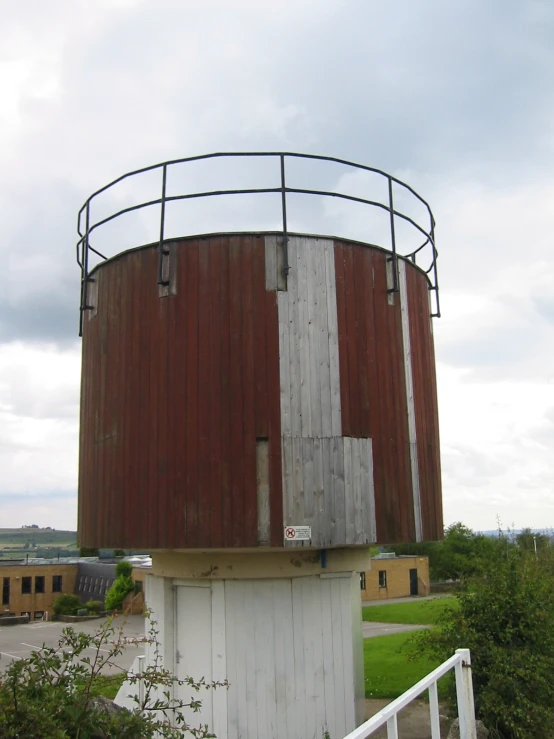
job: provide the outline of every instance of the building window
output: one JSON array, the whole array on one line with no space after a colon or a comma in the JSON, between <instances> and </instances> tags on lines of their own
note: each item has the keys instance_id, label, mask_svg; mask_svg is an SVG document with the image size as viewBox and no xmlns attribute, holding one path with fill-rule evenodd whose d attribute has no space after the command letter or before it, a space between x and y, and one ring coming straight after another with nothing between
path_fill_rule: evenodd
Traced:
<instances>
[{"instance_id":1,"label":"building window","mask_svg":"<svg viewBox=\"0 0 554 739\"><path fill-rule=\"evenodd\" d=\"M139 580L135 580L137 581L134 581L134 590L135 594L137 594L141 592L143 592L143 582Z\"/></svg>"},{"instance_id":2,"label":"building window","mask_svg":"<svg viewBox=\"0 0 554 739\"><path fill-rule=\"evenodd\" d=\"M28 576L30 577L22 577L21 584L21 593L24 594L30 594L32 591L32 577ZM26 613L22 613L23 616Z\"/></svg>"},{"instance_id":3,"label":"building window","mask_svg":"<svg viewBox=\"0 0 554 739\"><path fill-rule=\"evenodd\" d=\"M385 571L380 571L378 572L379 582L379 587L382 588L386 588L387 586L387 572Z\"/></svg>"},{"instance_id":4,"label":"building window","mask_svg":"<svg viewBox=\"0 0 554 739\"><path fill-rule=\"evenodd\" d=\"M44 618L44 611L35 611L34 614L34 620L37 621L42 621Z\"/></svg>"},{"instance_id":5,"label":"building window","mask_svg":"<svg viewBox=\"0 0 554 739\"><path fill-rule=\"evenodd\" d=\"M21 617L27 617L29 620L30 622L30 612L21 612Z\"/></svg>"},{"instance_id":6,"label":"building window","mask_svg":"<svg viewBox=\"0 0 554 739\"><path fill-rule=\"evenodd\" d=\"M36 576L35 579L35 593L40 594L46 593L45 592L45 577L43 576Z\"/></svg>"},{"instance_id":7,"label":"building window","mask_svg":"<svg viewBox=\"0 0 554 739\"><path fill-rule=\"evenodd\" d=\"M361 572L360 575L360 584L361 590L366 590L366 576L365 572Z\"/></svg>"},{"instance_id":8,"label":"building window","mask_svg":"<svg viewBox=\"0 0 554 739\"><path fill-rule=\"evenodd\" d=\"M52 591L55 593L61 593L62 591L62 576L60 575L54 575L52 579Z\"/></svg>"},{"instance_id":9,"label":"building window","mask_svg":"<svg viewBox=\"0 0 554 739\"><path fill-rule=\"evenodd\" d=\"M2 605L9 605L10 597L10 577L3 577L2 598Z\"/></svg>"}]
</instances>

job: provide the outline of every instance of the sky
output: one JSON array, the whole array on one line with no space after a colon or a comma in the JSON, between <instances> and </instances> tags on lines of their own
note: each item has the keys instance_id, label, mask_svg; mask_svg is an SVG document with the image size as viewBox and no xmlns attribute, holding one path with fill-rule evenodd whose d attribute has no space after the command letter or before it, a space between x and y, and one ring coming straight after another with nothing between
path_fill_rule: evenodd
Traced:
<instances>
[{"instance_id":1,"label":"sky","mask_svg":"<svg viewBox=\"0 0 554 739\"><path fill-rule=\"evenodd\" d=\"M438 378L445 525L460 521L477 530L506 526L554 527L554 4L549 0L396 0L392 3L369 0L103 0L0 0L0 517L0 528L30 524L75 529L81 341L78 337L79 273L75 260L76 214L87 196L122 173L161 161L216 151L295 151L336 156L380 168L408 182L430 203L435 216L442 317L433 320ZM361 210L334 202L320 207L310 204L291 206L292 229L311 223L316 231L373 240ZM211 231L229 226L275 227L271 208L232 205L215 215L203 207L172 214L171 228ZM220 165L176 174L172 187L268 177L266 168L242 163L230 172ZM340 169L314 167L296 174L315 185L368 193L373 185ZM122 234L148 244L152 220L142 214L127 228L106 229L105 247L123 249ZM114 209L158 186L145 178L110 195L102 207Z\"/></svg>"}]
</instances>

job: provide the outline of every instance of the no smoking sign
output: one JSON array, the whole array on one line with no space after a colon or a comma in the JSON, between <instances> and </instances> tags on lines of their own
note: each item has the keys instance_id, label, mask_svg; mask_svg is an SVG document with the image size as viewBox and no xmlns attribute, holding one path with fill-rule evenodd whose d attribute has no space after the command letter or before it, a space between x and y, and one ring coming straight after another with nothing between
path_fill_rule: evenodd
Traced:
<instances>
[{"instance_id":1,"label":"no smoking sign","mask_svg":"<svg viewBox=\"0 0 554 739\"><path fill-rule=\"evenodd\" d=\"M311 538L311 526L284 526L284 538L285 542L289 541L310 540Z\"/></svg>"}]
</instances>

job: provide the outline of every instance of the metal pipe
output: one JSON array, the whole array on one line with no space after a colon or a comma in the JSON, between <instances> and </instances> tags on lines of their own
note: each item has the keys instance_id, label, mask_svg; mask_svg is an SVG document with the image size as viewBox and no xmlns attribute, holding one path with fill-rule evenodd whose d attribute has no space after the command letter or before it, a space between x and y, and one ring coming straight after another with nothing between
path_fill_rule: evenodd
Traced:
<instances>
[{"instance_id":1,"label":"metal pipe","mask_svg":"<svg viewBox=\"0 0 554 739\"><path fill-rule=\"evenodd\" d=\"M281 190L282 212L283 234L283 260L284 268L283 270L285 277L289 274L290 270L288 259L288 234L287 221L286 198L285 164L285 154L280 154L281 178Z\"/></svg>"},{"instance_id":2,"label":"metal pipe","mask_svg":"<svg viewBox=\"0 0 554 739\"><path fill-rule=\"evenodd\" d=\"M164 256L169 253L165 251L163 246L164 240L165 216L166 194L167 170L167 165L164 164L162 171L162 186L161 207L160 230L158 253L158 285L168 285L170 280L164 280L163 275L163 262Z\"/></svg>"}]
</instances>

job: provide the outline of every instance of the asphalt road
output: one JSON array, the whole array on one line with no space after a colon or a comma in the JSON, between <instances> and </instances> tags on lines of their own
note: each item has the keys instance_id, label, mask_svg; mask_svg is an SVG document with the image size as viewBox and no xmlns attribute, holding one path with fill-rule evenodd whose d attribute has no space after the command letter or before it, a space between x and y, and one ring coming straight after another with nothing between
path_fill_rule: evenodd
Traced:
<instances>
[{"instance_id":1,"label":"asphalt road","mask_svg":"<svg viewBox=\"0 0 554 739\"><path fill-rule=\"evenodd\" d=\"M56 647L61 636L63 629L69 626L78 632L90 634L95 633L105 622L105 618L71 624L58 622L34 623L0 627L0 674L13 659L25 659L34 651L38 651L43 647ZM118 631L121 626L125 641L129 640L140 639L144 638L144 618L140 616L131 616L114 618L114 625ZM106 674L129 670L136 656L144 654L144 644L137 644L127 643L122 654L116 658L116 666L106 666L102 671ZM109 652L109 644L105 644L101 647L100 654L105 657ZM92 657L95 651L91 648L83 652L83 656Z\"/></svg>"},{"instance_id":2,"label":"asphalt road","mask_svg":"<svg viewBox=\"0 0 554 739\"><path fill-rule=\"evenodd\" d=\"M405 632L415 631L429 628L429 626L423 625L397 624L363 621L362 624L363 639L374 637Z\"/></svg>"}]
</instances>

